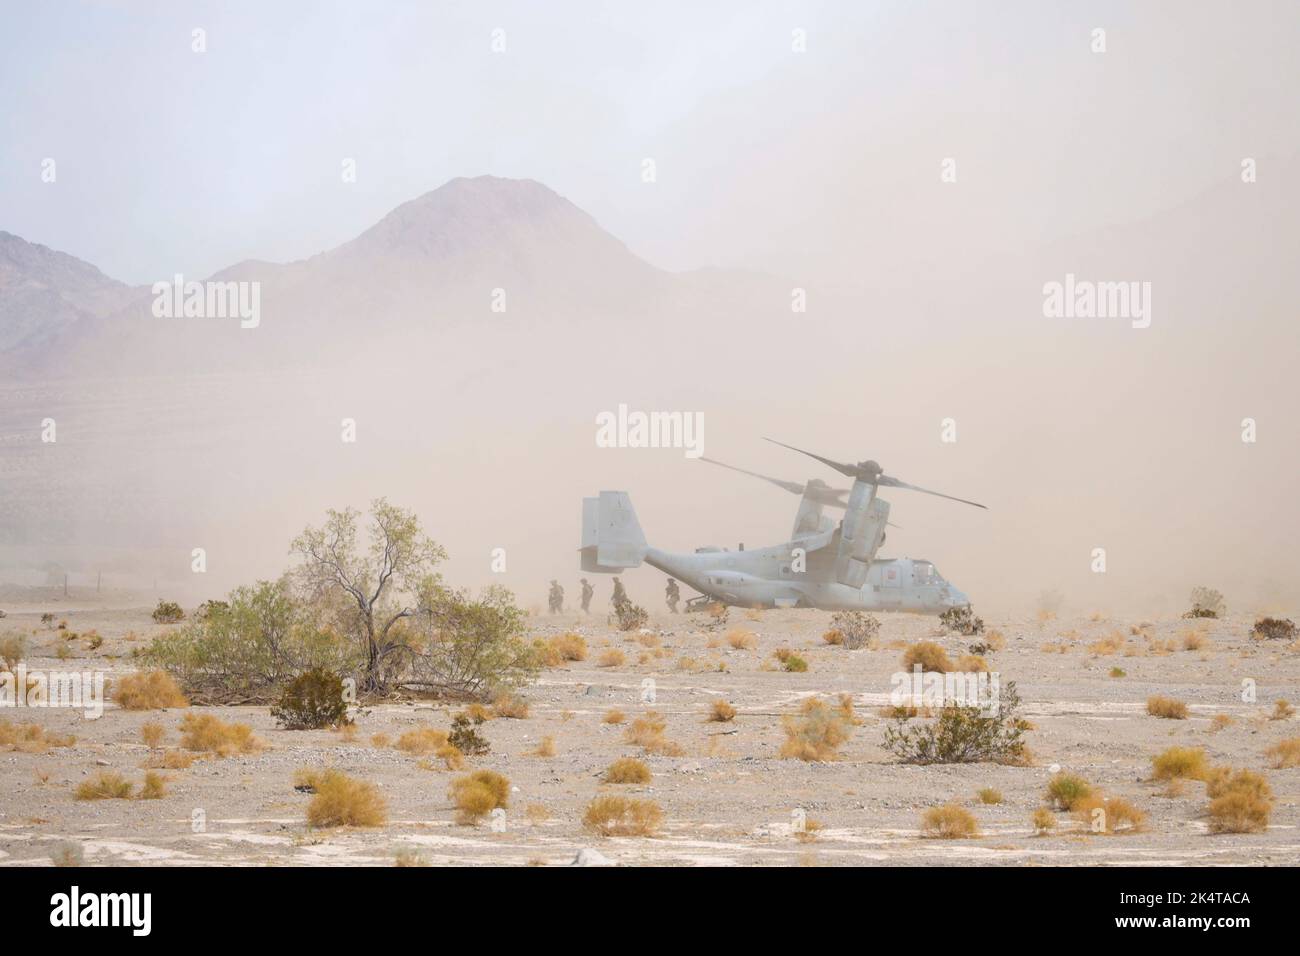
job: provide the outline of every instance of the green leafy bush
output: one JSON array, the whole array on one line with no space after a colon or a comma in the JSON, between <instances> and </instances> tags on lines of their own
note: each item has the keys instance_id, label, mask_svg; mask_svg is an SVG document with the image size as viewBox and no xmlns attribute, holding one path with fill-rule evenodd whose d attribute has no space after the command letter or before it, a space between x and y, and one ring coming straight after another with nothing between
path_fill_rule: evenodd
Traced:
<instances>
[{"instance_id":1,"label":"green leafy bush","mask_svg":"<svg viewBox=\"0 0 1300 956\"><path fill-rule=\"evenodd\" d=\"M180 605L174 602L160 600L151 616L156 623L163 624L177 623L185 618L184 612Z\"/></svg>"},{"instance_id":2,"label":"green leafy bush","mask_svg":"<svg viewBox=\"0 0 1300 956\"><path fill-rule=\"evenodd\" d=\"M1022 737L1029 726L1015 714L1021 702L1013 682L1008 682L1000 688L997 710L991 715L986 714L984 708L950 703L944 706L934 720L914 723L902 716L893 718L894 723L885 729L883 746L906 762L922 764L985 762L1021 764L1028 757Z\"/></svg>"},{"instance_id":3,"label":"green leafy bush","mask_svg":"<svg viewBox=\"0 0 1300 956\"><path fill-rule=\"evenodd\" d=\"M284 729L313 729L342 726L352 723L347 715L348 704L345 698L343 681L337 674L320 668L313 668L294 679L286 685L277 704L271 708L271 714Z\"/></svg>"}]
</instances>

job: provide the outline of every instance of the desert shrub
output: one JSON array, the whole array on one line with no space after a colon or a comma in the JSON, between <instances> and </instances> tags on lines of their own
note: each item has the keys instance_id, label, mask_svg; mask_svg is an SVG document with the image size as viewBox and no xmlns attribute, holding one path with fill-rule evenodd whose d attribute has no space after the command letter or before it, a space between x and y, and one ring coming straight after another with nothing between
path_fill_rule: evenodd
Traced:
<instances>
[{"instance_id":1,"label":"desert shrub","mask_svg":"<svg viewBox=\"0 0 1300 956\"><path fill-rule=\"evenodd\" d=\"M606 783L615 784L645 784L651 781L651 772L645 763L635 758L625 757L617 760L607 768L603 779Z\"/></svg>"},{"instance_id":2,"label":"desert shrub","mask_svg":"<svg viewBox=\"0 0 1300 956\"><path fill-rule=\"evenodd\" d=\"M885 727L883 746L905 762L923 764L981 762L989 761L1006 764L1021 764L1028 758L1022 738L1029 726L1017 715L1020 702L1015 683L1009 681L999 688L999 696L995 707L968 706L950 703L941 708L936 719L914 725L906 718L896 718L891 726Z\"/></svg>"},{"instance_id":3,"label":"desert shrub","mask_svg":"<svg viewBox=\"0 0 1300 956\"><path fill-rule=\"evenodd\" d=\"M877 635L879 630L879 620L861 611L842 611L832 614L830 633L838 634L841 638L837 641L826 641L830 643L840 643L848 649L857 649L868 646Z\"/></svg>"},{"instance_id":4,"label":"desert shrub","mask_svg":"<svg viewBox=\"0 0 1300 956\"><path fill-rule=\"evenodd\" d=\"M549 758L554 757L557 751L553 737L548 735L542 737L537 746L531 753L531 755L543 758Z\"/></svg>"},{"instance_id":5,"label":"desert shrub","mask_svg":"<svg viewBox=\"0 0 1300 956\"><path fill-rule=\"evenodd\" d=\"M174 602L166 601L160 599L156 608L152 613L152 618L156 623L163 624L177 623L185 618L184 612L180 605Z\"/></svg>"},{"instance_id":6,"label":"desert shrub","mask_svg":"<svg viewBox=\"0 0 1300 956\"><path fill-rule=\"evenodd\" d=\"M1046 808L1041 807L1034 810L1031 818L1031 822L1034 828L1036 835L1043 836L1056 828L1057 824L1056 818L1050 810Z\"/></svg>"},{"instance_id":7,"label":"desert shrub","mask_svg":"<svg viewBox=\"0 0 1300 956\"><path fill-rule=\"evenodd\" d=\"M807 761L829 761L837 758L839 749L850 737L852 724L841 709L824 700L809 698L803 702L798 715L788 715L782 719L786 739L780 750L780 757Z\"/></svg>"},{"instance_id":8,"label":"desert shrub","mask_svg":"<svg viewBox=\"0 0 1300 956\"><path fill-rule=\"evenodd\" d=\"M1230 715L1224 714L1216 714L1211 720L1209 728L1211 732L1217 732L1222 730L1233 724L1234 720Z\"/></svg>"},{"instance_id":9,"label":"desert shrub","mask_svg":"<svg viewBox=\"0 0 1300 956\"><path fill-rule=\"evenodd\" d=\"M647 711L642 716L635 718L625 731L625 740L629 743L643 748L647 753L665 756L680 756L683 751L681 746L665 737L666 722L662 716L654 711Z\"/></svg>"},{"instance_id":10,"label":"desert shrub","mask_svg":"<svg viewBox=\"0 0 1300 956\"><path fill-rule=\"evenodd\" d=\"M1148 698L1146 705L1146 711L1149 715L1169 719L1186 719L1188 715L1188 709L1185 703L1172 698L1159 695L1155 695Z\"/></svg>"},{"instance_id":11,"label":"desert shrub","mask_svg":"<svg viewBox=\"0 0 1300 956\"><path fill-rule=\"evenodd\" d=\"M1254 639L1283 640L1292 640L1296 639L1298 632L1297 626L1292 620L1267 617L1263 617L1254 623L1251 634Z\"/></svg>"},{"instance_id":12,"label":"desert shrub","mask_svg":"<svg viewBox=\"0 0 1300 956\"><path fill-rule=\"evenodd\" d=\"M588 655L587 643L582 636L572 633L566 633L552 637L548 643L549 647L561 661L585 661Z\"/></svg>"},{"instance_id":13,"label":"desert shrub","mask_svg":"<svg viewBox=\"0 0 1300 956\"><path fill-rule=\"evenodd\" d=\"M1294 707L1286 699L1278 699L1275 703L1273 712L1270 715L1270 720L1288 720L1294 715L1295 711Z\"/></svg>"},{"instance_id":14,"label":"desert shrub","mask_svg":"<svg viewBox=\"0 0 1300 956\"><path fill-rule=\"evenodd\" d=\"M1200 748L1174 746L1152 758L1153 779L1158 781L1180 779L1203 780L1209 772L1205 750Z\"/></svg>"},{"instance_id":15,"label":"desert shrub","mask_svg":"<svg viewBox=\"0 0 1300 956\"><path fill-rule=\"evenodd\" d=\"M1226 605L1222 594L1215 589L1204 587L1197 587L1192 590L1190 598L1192 608L1182 616L1185 618L1222 618L1226 612Z\"/></svg>"},{"instance_id":16,"label":"desert shrub","mask_svg":"<svg viewBox=\"0 0 1300 956\"><path fill-rule=\"evenodd\" d=\"M188 707L188 702L172 677L163 670L139 671L116 680L113 689L114 696L121 707L126 710L149 710Z\"/></svg>"},{"instance_id":17,"label":"desert shrub","mask_svg":"<svg viewBox=\"0 0 1300 956\"><path fill-rule=\"evenodd\" d=\"M341 826L374 827L383 825L387 820L387 804L377 787L333 769L327 769L316 775L311 781L314 794L306 809L307 824L314 828L329 828Z\"/></svg>"},{"instance_id":18,"label":"desert shrub","mask_svg":"<svg viewBox=\"0 0 1300 956\"><path fill-rule=\"evenodd\" d=\"M720 699L713 701L710 710L709 721L714 722L728 722L734 719L736 715L736 710L729 702Z\"/></svg>"},{"instance_id":19,"label":"desert shrub","mask_svg":"<svg viewBox=\"0 0 1300 956\"><path fill-rule=\"evenodd\" d=\"M1189 630L1183 634L1183 646L1185 651L1195 651L1204 649L1208 646L1209 641L1205 634L1199 631Z\"/></svg>"},{"instance_id":20,"label":"desert shrub","mask_svg":"<svg viewBox=\"0 0 1300 956\"><path fill-rule=\"evenodd\" d=\"M987 673L989 670L987 662L980 656L973 654L964 654L957 661L955 667L955 671L961 673Z\"/></svg>"},{"instance_id":21,"label":"desert shrub","mask_svg":"<svg viewBox=\"0 0 1300 956\"><path fill-rule=\"evenodd\" d=\"M611 709L604 714L602 718L602 723L613 725L619 725L625 722L625 714L621 711L617 709Z\"/></svg>"},{"instance_id":22,"label":"desert shrub","mask_svg":"<svg viewBox=\"0 0 1300 956\"><path fill-rule=\"evenodd\" d=\"M1075 803L1073 810L1077 818L1094 832L1108 834L1129 833L1143 829L1147 818L1145 813L1126 800L1116 797L1106 797L1098 792Z\"/></svg>"},{"instance_id":23,"label":"desert shrub","mask_svg":"<svg viewBox=\"0 0 1300 956\"><path fill-rule=\"evenodd\" d=\"M476 730L484 721L481 716L459 713L453 717L448 735L448 742L461 753L467 755L482 755L490 751L490 743Z\"/></svg>"},{"instance_id":24,"label":"desert shrub","mask_svg":"<svg viewBox=\"0 0 1300 956\"><path fill-rule=\"evenodd\" d=\"M285 729L296 730L343 726L351 723L347 713L348 708L343 681L337 674L320 668L314 668L296 677L285 686L276 705L271 708L270 714Z\"/></svg>"},{"instance_id":25,"label":"desert shrub","mask_svg":"<svg viewBox=\"0 0 1300 956\"><path fill-rule=\"evenodd\" d=\"M1270 759L1271 765L1274 769L1286 769L1300 767L1300 737L1292 737L1280 741L1267 748L1264 753Z\"/></svg>"},{"instance_id":26,"label":"desert shrub","mask_svg":"<svg viewBox=\"0 0 1300 956\"><path fill-rule=\"evenodd\" d=\"M825 643L834 646L838 646L843 644L843 635L839 630L831 629L823 633L822 638Z\"/></svg>"},{"instance_id":27,"label":"desert shrub","mask_svg":"<svg viewBox=\"0 0 1300 956\"><path fill-rule=\"evenodd\" d=\"M411 690L454 698L487 700L533 681L541 664L535 651L524 641L526 613L515 605L513 595L503 587L487 587L476 599L463 592L433 586L421 599L422 608L411 620L411 631L399 627L399 651L394 660L406 659L409 663L403 670L395 664L391 683Z\"/></svg>"},{"instance_id":28,"label":"desert shrub","mask_svg":"<svg viewBox=\"0 0 1300 956\"><path fill-rule=\"evenodd\" d=\"M600 655L597 661L597 666L602 668L615 667L619 667L626 663L626 657L622 651L616 648L610 648L603 651Z\"/></svg>"},{"instance_id":29,"label":"desert shrub","mask_svg":"<svg viewBox=\"0 0 1300 956\"><path fill-rule=\"evenodd\" d=\"M1110 678L1122 678L1127 676L1126 671L1116 665L1110 669L1109 674Z\"/></svg>"},{"instance_id":30,"label":"desert shrub","mask_svg":"<svg viewBox=\"0 0 1300 956\"><path fill-rule=\"evenodd\" d=\"M653 836L662 824L663 813L660 807L652 801L631 799L610 795L601 795L592 800L584 813L583 824L585 828L602 836Z\"/></svg>"},{"instance_id":31,"label":"desert shrub","mask_svg":"<svg viewBox=\"0 0 1300 956\"><path fill-rule=\"evenodd\" d=\"M787 672L796 672L801 673L807 671L808 667L806 660L789 648L781 648L774 652L774 655L781 664L783 670Z\"/></svg>"},{"instance_id":32,"label":"desert shrub","mask_svg":"<svg viewBox=\"0 0 1300 956\"><path fill-rule=\"evenodd\" d=\"M341 674L352 672L360 661L347 639L317 621L318 613L311 605L294 600L286 580L238 588L229 595L229 602L215 602L201 618L197 616L185 625L155 639L140 655L146 663L166 669L195 700L220 703L255 702L271 703L278 698L280 687L299 674L318 668Z\"/></svg>"},{"instance_id":33,"label":"desert shrub","mask_svg":"<svg viewBox=\"0 0 1300 956\"><path fill-rule=\"evenodd\" d=\"M940 621L945 629L949 631L954 631L965 636L971 636L984 632L984 623L981 618L976 617L969 606L949 608L940 615Z\"/></svg>"},{"instance_id":34,"label":"desert shrub","mask_svg":"<svg viewBox=\"0 0 1300 956\"><path fill-rule=\"evenodd\" d=\"M756 644L756 636L751 632L742 628L737 628L730 631L726 636L726 640L730 647L736 650L748 650L753 648Z\"/></svg>"},{"instance_id":35,"label":"desert shrub","mask_svg":"<svg viewBox=\"0 0 1300 956\"><path fill-rule=\"evenodd\" d=\"M3 664L3 670L14 672L21 661L26 655L27 647L27 640L24 634L16 633L9 633L0 638L0 664Z\"/></svg>"},{"instance_id":36,"label":"desert shrub","mask_svg":"<svg viewBox=\"0 0 1300 956\"><path fill-rule=\"evenodd\" d=\"M150 721L141 726L141 738L145 745L151 750L157 748L161 743L165 735L165 731L162 725L156 722Z\"/></svg>"},{"instance_id":37,"label":"desert shrub","mask_svg":"<svg viewBox=\"0 0 1300 956\"><path fill-rule=\"evenodd\" d=\"M184 716L181 723L181 746L188 751L199 753L211 753L222 757L239 754L252 754L264 749L264 743L253 735L251 727L245 724L227 723L210 714L200 714L191 712Z\"/></svg>"},{"instance_id":38,"label":"desert shrub","mask_svg":"<svg viewBox=\"0 0 1300 956\"><path fill-rule=\"evenodd\" d=\"M150 771L145 774L139 797L141 799L159 799L167 795L165 777L156 772Z\"/></svg>"},{"instance_id":39,"label":"desert shrub","mask_svg":"<svg viewBox=\"0 0 1300 956\"><path fill-rule=\"evenodd\" d=\"M976 796L982 804L989 805L996 805L1003 803L1003 794L998 790L991 787L978 789Z\"/></svg>"},{"instance_id":40,"label":"desert shrub","mask_svg":"<svg viewBox=\"0 0 1300 956\"><path fill-rule=\"evenodd\" d=\"M959 806L950 804L931 808L923 813L920 830L923 837L937 839L965 839L978 837L978 826L975 817L967 810Z\"/></svg>"},{"instance_id":41,"label":"desert shrub","mask_svg":"<svg viewBox=\"0 0 1300 956\"><path fill-rule=\"evenodd\" d=\"M75 792L76 800L123 799L131 798L135 785L127 780L120 774L113 771L101 771L94 777L79 784Z\"/></svg>"},{"instance_id":42,"label":"desert shrub","mask_svg":"<svg viewBox=\"0 0 1300 956\"><path fill-rule=\"evenodd\" d=\"M939 644L929 641L921 641L909 647L905 652L902 660L903 666L909 672L919 665L923 672L932 672L945 673L954 669L944 649Z\"/></svg>"},{"instance_id":43,"label":"desert shrub","mask_svg":"<svg viewBox=\"0 0 1300 956\"><path fill-rule=\"evenodd\" d=\"M1074 809L1093 795L1093 786L1080 776L1067 772L1060 772L1052 776L1047 785L1046 796L1048 803L1055 808L1068 811Z\"/></svg>"},{"instance_id":44,"label":"desert shrub","mask_svg":"<svg viewBox=\"0 0 1300 956\"><path fill-rule=\"evenodd\" d=\"M457 811L458 822L467 825L475 824L497 808L505 809L508 805L510 786L508 779L501 774L488 770L480 770L453 780L449 788L449 796Z\"/></svg>"},{"instance_id":45,"label":"desert shrub","mask_svg":"<svg viewBox=\"0 0 1300 956\"><path fill-rule=\"evenodd\" d=\"M619 602L615 609L619 629L625 632L639 629L645 627L649 619L648 614L645 609L629 601Z\"/></svg>"}]
</instances>

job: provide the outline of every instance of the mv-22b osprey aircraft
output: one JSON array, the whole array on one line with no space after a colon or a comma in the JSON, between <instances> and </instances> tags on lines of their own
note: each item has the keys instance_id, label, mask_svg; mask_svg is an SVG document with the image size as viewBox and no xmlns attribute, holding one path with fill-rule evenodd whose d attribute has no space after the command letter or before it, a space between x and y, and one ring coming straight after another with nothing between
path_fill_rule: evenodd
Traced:
<instances>
[{"instance_id":1,"label":"mv-22b osprey aircraft","mask_svg":"<svg viewBox=\"0 0 1300 956\"><path fill-rule=\"evenodd\" d=\"M691 603L712 601L752 608L803 607L831 610L889 610L939 614L951 608L970 605L969 597L945 580L929 560L875 558L884 538L891 506L877 495L881 487L913 490L980 507L987 506L915 486L886 475L877 462L841 463L767 438L780 446L812 457L853 480L851 489L835 489L814 478L802 486L745 471L802 496L790 540L772 547L734 551L713 547L698 548L694 553L671 553L648 546L627 492L601 491L598 497L583 498L581 568L586 572L615 573L646 563L698 590L702 596ZM838 523L822 513L825 507L844 508L844 517Z\"/></svg>"}]
</instances>

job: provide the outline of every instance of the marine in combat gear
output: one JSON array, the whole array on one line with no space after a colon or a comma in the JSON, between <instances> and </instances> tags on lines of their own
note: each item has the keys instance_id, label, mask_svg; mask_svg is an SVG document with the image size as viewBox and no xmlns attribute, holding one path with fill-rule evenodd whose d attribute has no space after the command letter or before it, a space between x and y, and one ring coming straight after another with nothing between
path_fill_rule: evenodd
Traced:
<instances>
[{"instance_id":1,"label":"marine in combat gear","mask_svg":"<svg viewBox=\"0 0 1300 956\"><path fill-rule=\"evenodd\" d=\"M666 591L666 603L671 613L678 614L678 603L680 599L680 593L678 585L674 578L669 577L667 582Z\"/></svg>"},{"instance_id":2,"label":"marine in combat gear","mask_svg":"<svg viewBox=\"0 0 1300 956\"><path fill-rule=\"evenodd\" d=\"M564 590L558 583L558 581L553 579L550 583L549 602L549 607L552 614L560 613L563 608Z\"/></svg>"},{"instance_id":3,"label":"marine in combat gear","mask_svg":"<svg viewBox=\"0 0 1300 956\"><path fill-rule=\"evenodd\" d=\"M581 599L581 608L584 613L589 613L589 606L594 593L594 589L587 579L581 579L582 586Z\"/></svg>"}]
</instances>

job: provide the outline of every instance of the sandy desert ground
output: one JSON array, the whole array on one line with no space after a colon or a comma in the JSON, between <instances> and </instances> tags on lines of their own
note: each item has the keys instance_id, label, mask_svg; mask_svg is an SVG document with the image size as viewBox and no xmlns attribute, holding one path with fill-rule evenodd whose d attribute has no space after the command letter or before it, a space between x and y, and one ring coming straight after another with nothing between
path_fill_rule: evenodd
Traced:
<instances>
[{"instance_id":1,"label":"sandy desert ground","mask_svg":"<svg viewBox=\"0 0 1300 956\"><path fill-rule=\"evenodd\" d=\"M626 635L609 626L601 615L533 616L529 631L543 637L573 629L587 637L589 658L548 670L524 694L532 706L527 719L494 718L481 727L492 749L467 765L503 772L513 785L505 831L456 824L447 792L452 772L421 768L419 758L370 741L424 725L445 729L455 708L423 701L389 701L362 709L355 733L278 730L266 707L201 708L249 724L268 746L258 755L197 759L188 769L168 771L168 794L161 799L77 801L76 784L108 767L140 782L149 753L139 731L148 720L163 722L172 748L183 711L127 712L110 702L98 721L53 708L0 711L0 719L76 736L74 745L37 754L0 747L0 865L43 866L63 847L77 845L89 865L390 865L400 852L434 865L567 865L586 847L621 865L1147 865L1300 863L1300 769L1270 769L1265 748L1300 731L1297 718L1271 719L1276 700L1300 698L1300 649L1250 638L1252 615L1205 621L1120 619L1086 614L1051 620L985 617L1007 640L988 660L1022 694L1033 765L903 765L881 746L891 674L899 670L904 643L935 638L955 656L969 640L940 633L935 618L884 614L875 648L851 651L821 641L830 615L811 611L731 612L726 629L709 633L704 615L652 615L651 634ZM29 668L103 668L111 677L134 671L129 654L162 630L145 607L106 609L64 603L8 603L1 628L30 634ZM1264 833L1220 836L1207 831L1204 785L1192 783L1176 796L1149 780L1151 756L1173 745L1203 746L1212 762L1265 771L1277 800ZM1098 836L1064 813L1053 835L1035 836L1031 821L1054 765L1075 772L1147 812L1142 832ZM292 786L295 769L331 766L378 785L388 801L391 821L380 829L311 830L304 821L308 797ZM836 761L813 764L779 757L783 719L807 696L852 694L859 722ZM604 715L615 708L632 718L650 708L663 715L683 757L643 756L654 776L649 785L610 787L599 779L612 760L641 754ZM658 802L665 824L654 838L596 837L581 827L582 812L595 795L613 791ZM968 840L922 839L918 823L925 808L955 801L976 815L982 835ZM1182 721L1148 716L1144 702L1153 693L1187 701L1191 715ZM80 635L96 630L105 640L96 651L39 622L48 609ZM809 661L807 673L788 673L774 666L773 652L790 646ZM791 827L795 807L822 826L812 839L798 839ZM707 722L706 712L721 697L739 711L731 723ZM723 635L736 626L754 632L753 649L733 649ZM1117 632L1125 645L1113 653L1097 654L1089 646ZM624 651L626 664L601 668L596 661L608 646ZM975 795L984 786L1002 791L1003 803L984 806ZM1242 702L1242 680L1257 681L1257 702ZM531 755L546 736L554 739L554 757ZM647 676L657 685L654 705L640 701ZM1184 649L1190 631L1203 633L1204 647ZM1216 731L1210 719L1222 713L1234 720ZM203 833L191 827L196 809L206 818ZM60 643L73 655L55 658Z\"/></svg>"}]
</instances>

